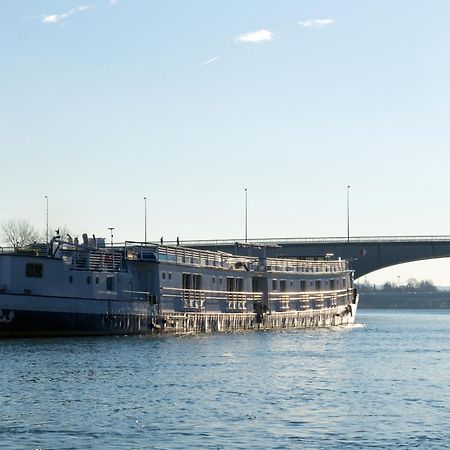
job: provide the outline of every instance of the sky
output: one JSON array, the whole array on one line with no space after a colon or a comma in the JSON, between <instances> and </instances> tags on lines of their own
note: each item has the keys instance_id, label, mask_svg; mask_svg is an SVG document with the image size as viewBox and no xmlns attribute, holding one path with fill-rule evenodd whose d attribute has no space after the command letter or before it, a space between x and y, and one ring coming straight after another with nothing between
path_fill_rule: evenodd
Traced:
<instances>
[{"instance_id":1,"label":"sky","mask_svg":"<svg viewBox=\"0 0 450 450\"><path fill-rule=\"evenodd\" d=\"M248 238L330 236L347 235L346 196L350 184L350 232L352 236L404 235L450 235L450 212L446 200L449 190L450 98L450 2L446 0L421 1L347 0L148 1L128 0L0 0L0 154L2 162L0 221L22 217L43 231L46 219L46 194L49 200L49 221L53 229L64 225L75 235L83 233L109 236L108 227L114 227L115 241L144 240L144 196L147 200L149 239L239 239L245 235L245 189L248 189ZM411 276L450 285L450 263L448 259L392 268L367 277L377 283Z\"/></svg>"}]
</instances>

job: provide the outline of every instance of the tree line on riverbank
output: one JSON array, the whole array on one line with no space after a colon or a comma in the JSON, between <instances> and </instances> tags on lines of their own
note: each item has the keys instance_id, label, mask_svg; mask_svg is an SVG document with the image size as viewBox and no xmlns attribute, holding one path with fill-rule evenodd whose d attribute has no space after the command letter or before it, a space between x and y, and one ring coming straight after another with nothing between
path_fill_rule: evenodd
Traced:
<instances>
[{"instance_id":1,"label":"tree line on riverbank","mask_svg":"<svg viewBox=\"0 0 450 450\"><path fill-rule=\"evenodd\" d=\"M360 292L364 292L368 293L370 292L377 293L375 292L384 293L406 293L410 292L421 293L430 293L437 292L437 288L431 280L418 280L414 278L410 278L403 284L386 281L383 285L379 286L370 283L366 280L361 283L356 283L356 286Z\"/></svg>"}]
</instances>

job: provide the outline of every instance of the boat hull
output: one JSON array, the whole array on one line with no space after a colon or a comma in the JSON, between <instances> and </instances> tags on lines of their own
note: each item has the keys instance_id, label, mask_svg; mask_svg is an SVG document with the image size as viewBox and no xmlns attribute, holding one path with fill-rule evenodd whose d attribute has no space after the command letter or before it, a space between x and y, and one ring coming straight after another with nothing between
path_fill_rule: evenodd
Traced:
<instances>
[{"instance_id":1,"label":"boat hull","mask_svg":"<svg viewBox=\"0 0 450 450\"><path fill-rule=\"evenodd\" d=\"M351 305L343 305L335 307L300 311L270 312L260 314L253 312L218 313L208 312L167 312L159 315L147 304L140 302L117 302L69 298L45 297L14 295L0 295L0 338L48 336L118 335L161 333L224 332L248 330L271 330L293 328L310 328L342 326L354 323L358 301Z\"/></svg>"},{"instance_id":2,"label":"boat hull","mask_svg":"<svg viewBox=\"0 0 450 450\"><path fill-rule=\"evenodd\" d=\"M63 336L103 335L138 334L151 332L153 312L150 306L143 302L124 302L78 298L1 294L0 299L0 338L11 337Z\"/></svg>"},{"instance_id":3,"label":"boat hull","mask_svg":"<svg viewBox=\"0 0 450 450\"><path fill-rule=\"evenodd\" d=\"M168 333L211 332L223 332L253 330L272 330L294 328L318 328L350 325L354 323L357 308L356 304L329 308L315 309L300 311L278 312L260 314L254 313L207 313L203 312L171 313L166 313L158 317L154 325L159 331Z\"/></svg>"}]
</instances>

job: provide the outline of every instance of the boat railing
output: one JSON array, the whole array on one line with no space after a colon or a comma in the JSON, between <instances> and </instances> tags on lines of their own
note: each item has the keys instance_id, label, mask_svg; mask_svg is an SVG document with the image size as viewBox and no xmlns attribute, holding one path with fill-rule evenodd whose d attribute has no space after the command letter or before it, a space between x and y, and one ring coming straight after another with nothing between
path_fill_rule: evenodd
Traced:
<instances>
[{"instance_id":1,"label":"boat railing","mask_svg":"<svg viewBox=\"0 0 450 450\"><path fill-rule=\"evenodd\" d=\"M85 250L81 249L75 249L65 250L62 252L62 256L65 261L70 264L71 270L82 271L114 272L120 272L122 267L122 253L111 249L95 249Z\"/></svg>"},{"instance_id":2,"label":"boat railing","mask_svg":"<svg viewBox=\"0 0 450 450\"><path fill-rule=\"evenodd\" d=\"M7 246L9 247L0 247L0 253L5 254L14 254L16 252L16 248L15 247L11 247Z\"/></svg>"},{"instance_id":3,"label":"boat railing","mask_svg":"<svg viewBox=\"0 0 450 450\"><path fill-rule=\"evenodd\" d=\"M150 292L142 291L122 290L120 295L122 300L127 301L135 301L150 302L151 298Z\"/></svg>"},{"instance_id":4,"label":"boat railing","mask_svg":"<svg viewBox=\"0 0 450 450\"><path fill-rule=\"evenodd\" d=\"M331 305L346 304L352 302L353 293L353 289L342 289L340 290L316 291L286 292L269 292L269 298L270 302L280 302L280 303L284 309L288 309L289 302L300 302L306 310L309 306L310 302L314 302L317 307L323 307L325 301Z\"/></svg>"},{"instance_id":5,"label":"boat railing","mask_svg":"<svg viewBox=\"0 0 450 450\"><path fill-rule=\"evenodd\" d=\"M128 260L132 260L170 262L201 267L219 268L232 270L255 271L284 272L317 273L324 273L343 272L348 270L348 262L345 260L322 260L279 258L268 258L248 257L230 254L221 252L187 248L176 246L169 246L135 242L127 242L125 245L125 255Z\"/></svg>"},{"instance_id":6,"label":"boat railing","mask_svg":"<svg viewBox=\"0 0 450 450\"><path fill-rule=\"evenodd\" d=\"M159 245L135 242L126 242L125 247L125 255L128 260L133 260L171 262L181 264L185 264L202 267L207 267L238 270L248 270L256 268L258 258L251 258L214 251L191 249L183 247Z\"/></svg>"},{"instance_id":7,"label":"boat railing","mask_svg":"<svg viewBox=\"0 0 450 450\"><path fill-rule=\"evenodd\" d=\"M164 287L160 289L162 298L175 298L183 300L183 306L185 311L200 311L205 309L205 303L213 301L226 301L228 311L245 311L247 308L247 302L261 302L263 293L259 292L228 291L210 290L200 290Z\"/></svg>"},{"instance_id":8,"label":"boat railing","mask_svg":"<svg viewBox=\"0 0 450 450\"><path fill-rule=\"evenodd\" d=\"M0 247L0 254L20 255L25 256L46 256L47 254L46 248L41 245L32 244L22 247L14 247L10 246Z\"/></svg>"}]
</instances>

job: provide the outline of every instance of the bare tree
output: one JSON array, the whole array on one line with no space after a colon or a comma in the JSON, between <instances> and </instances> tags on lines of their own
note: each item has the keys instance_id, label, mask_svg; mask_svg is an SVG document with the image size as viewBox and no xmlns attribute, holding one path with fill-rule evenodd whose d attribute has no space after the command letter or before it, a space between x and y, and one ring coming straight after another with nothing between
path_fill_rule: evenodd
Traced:
<instances>
[{"instance_id":1,"label":"bare tree","mask_svg":"<svg viewBox=\"0 0 450 450\"><path fill-rule=\"evenodd\" d=\"M14 247L22 247L37 241L39 238L39 234L36 230L27 220L21 219L10 219L1 223L1 233L2 241Z\"/></svg>"}]
</instances>

